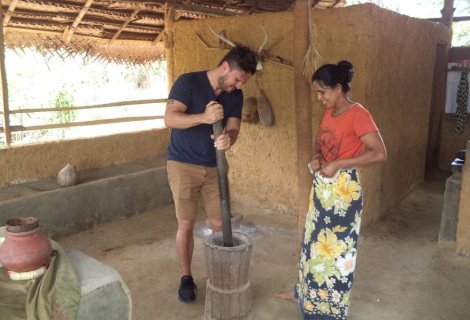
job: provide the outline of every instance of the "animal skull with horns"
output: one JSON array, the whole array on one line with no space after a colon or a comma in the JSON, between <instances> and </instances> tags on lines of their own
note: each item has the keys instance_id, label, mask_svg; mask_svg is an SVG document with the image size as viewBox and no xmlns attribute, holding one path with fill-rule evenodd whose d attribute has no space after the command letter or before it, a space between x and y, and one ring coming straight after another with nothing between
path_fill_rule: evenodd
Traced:
<instances>
[{"instance_id":1,"label":"animal skull with horns","mask_svg":"<svg viewBox=\"0 0 470 320\"><path fill-rule=\"evenodd\" d=\"M256 70L259 71L263 70L262 60L262 56L264 49L264 48L268 42L269 36L267 31L265 27L258 22L256 22L260 27L263 31L265 36L263 41L259 48L257 53L258 59ZM213 28L209 25L209 27L212 33L218 38L232 47L236 47L236 44L224 36L221 32L217 33L215 32Z\"/></svg>"}]
</instances>

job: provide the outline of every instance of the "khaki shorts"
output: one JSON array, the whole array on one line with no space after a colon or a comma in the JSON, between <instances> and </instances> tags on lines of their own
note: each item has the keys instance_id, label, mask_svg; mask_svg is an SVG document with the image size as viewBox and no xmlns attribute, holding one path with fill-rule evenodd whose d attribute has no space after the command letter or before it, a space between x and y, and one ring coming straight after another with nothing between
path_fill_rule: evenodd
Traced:
<instances>
[{"instance_id":1,"label":"khaki shorts","mask_svg":"<svg viewBox=\"0 0 470 320\"><path fill-rule=\"evenodd\" d=\"M172 192L176 210L176 216L181 219L186 220L192 220L196 219L198 212L198 201L201 195L206 214L209 219L221 219L220 210L221 212L219 192L217 167L209 167L184 163L168 159L167 164L168 181Z\"/></svg>"}]
</instances>

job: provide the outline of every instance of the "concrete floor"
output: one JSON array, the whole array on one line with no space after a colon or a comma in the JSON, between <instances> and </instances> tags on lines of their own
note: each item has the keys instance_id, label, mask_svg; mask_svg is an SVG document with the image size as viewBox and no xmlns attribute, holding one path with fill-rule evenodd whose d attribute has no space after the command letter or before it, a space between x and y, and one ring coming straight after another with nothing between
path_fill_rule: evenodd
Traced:
<instances>
[{"instance_id":1,"label":"concrete floor","mask_svg":"<svg viewBox=\"0 0 470 320\"><path fill-rule=\"evenodd\" d=\"M443 178L420 185L396 208L380 221L362 230L349 320L470 320L470 259L454 255L454 247L440 247L437 242L444 187ZM198 289L198 296L195 303L185 304L178 302L176 293L179 282L179 274L174 241L176 226L174 206L170 205L128 218L97 226L93 229L58 239L62 245L79 250L115 268L121 275L130 289L133 301L133 320L172 320L201 319L204 311L205 281L207 277L203 254L203 241L197 238L193 260L193 273ZM253 292L253 307L254 319L279 320L300 319L295 303L273 299L272 295L276 290L291 290L297 271L296 262L296 217L272 216L256 210L244 210L241 229L253 239L253 247L250 270ZM198 231L203 230L204 222L200 221ZM234 208L232 212L241 212Z\"/></svg>"}]
</instances>

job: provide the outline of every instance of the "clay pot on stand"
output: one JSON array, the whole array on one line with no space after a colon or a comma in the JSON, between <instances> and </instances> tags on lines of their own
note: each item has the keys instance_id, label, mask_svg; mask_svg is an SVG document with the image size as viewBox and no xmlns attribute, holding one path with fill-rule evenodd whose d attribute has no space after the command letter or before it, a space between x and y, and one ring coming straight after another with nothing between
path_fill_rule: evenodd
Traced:
<instances>
[{"instance_id":1,"label":"clay pot on stand","mask_svg":"<svg viewBox=\"0 0 470 320\"><path fill-rule=\"evenodd\" d=\"M52 247L48 238L40 232L38 219L34 217L20 217L7 220L6 227L6 238L0 246L0 262L7 270L17 272L27 272L35 270L43 266L48 264L52 251Z\"/></svg>"}]
</instances>

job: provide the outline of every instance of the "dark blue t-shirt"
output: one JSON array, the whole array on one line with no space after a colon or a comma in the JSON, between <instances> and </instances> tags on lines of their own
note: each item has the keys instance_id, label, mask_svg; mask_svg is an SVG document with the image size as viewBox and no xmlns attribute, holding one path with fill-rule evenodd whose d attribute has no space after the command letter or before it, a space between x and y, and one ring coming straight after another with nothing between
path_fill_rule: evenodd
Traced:
<instances>
[{"instance_id":1,"label":"dark blue t-shirt","mask_svg":"<svg viewBox=\"0 0 470 320\"><path fill-rule=\"evenodd\" d=\"M223 121L224 127L228 118L232 117L241 118L241 113L243 102L243 94L241 90L235 90L229 93L223 92L216 96L207 76L207 71L200 71L181 75L175 82L169 94L169 99L177 100L187 107L186 114L199 114L204 112L207 104L212 100L216 100L223 106L224 112L224 117ZM171 139L168 151L168 160L173 160L187 163L212 167L216 167L216 154L213 139L210 137L213 132L212 125L205 124L185 129L171 129Z\"/></svg>"}]
</instances>

